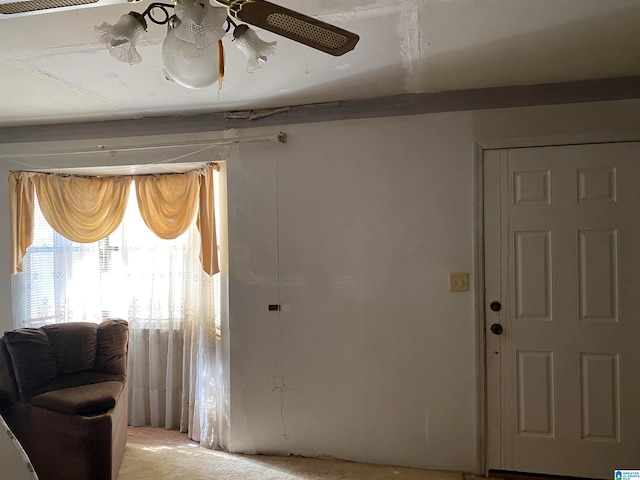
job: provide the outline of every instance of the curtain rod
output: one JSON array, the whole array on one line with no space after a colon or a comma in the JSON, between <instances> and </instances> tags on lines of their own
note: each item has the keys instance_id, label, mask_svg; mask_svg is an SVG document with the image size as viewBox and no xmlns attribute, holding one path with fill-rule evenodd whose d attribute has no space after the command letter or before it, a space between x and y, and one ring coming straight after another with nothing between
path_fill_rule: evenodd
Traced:
<instances>
[{"instance_id":1,"label":"curtain rod","mask_svg":"<svg viewBox=\"0 0 640 480\"><path fill-rule=\"evenodd\" d=\"M20 170L10 170L10 174L31 173L40 173L48 175L56 175L64 177L94 178L101 177L138 177L187 174L195 170L201 169L207 166L212 166L215 171L220 172L220 162L207 162L202 164L198 167L195 167L190 170L180 171L166 171L151 173L129 173L125 174L107 173L83 174L73 172L76 171L81 171L86 170L82 167L78 168L66 168ZM158 164L146 164L149 165L160 165ZM104 168L108 169L111 167L106 167ZM171 165L169 164L161 164L164 165Z\"/></svg>"},{"instance_id":2,"label":"curtain rod","mask_svg":"<svg viewBox=\"0 0 640 480\"><path fill-rule=\"evenodd\" d=\"M272 135L237 137L227 138L215 140L208 140L184 142L159 144L138 145L134 145L115 147L110 147L103 145L99 145L95 148L64 151L55 151L43 153L22 153L0 154L0 158L29 158L68 155L108 153L131 151L136 151L196 146L235 145L233 144L264 142L276 142L287 143L287 133L280 132Z\"/></svg>"}]
</instances>

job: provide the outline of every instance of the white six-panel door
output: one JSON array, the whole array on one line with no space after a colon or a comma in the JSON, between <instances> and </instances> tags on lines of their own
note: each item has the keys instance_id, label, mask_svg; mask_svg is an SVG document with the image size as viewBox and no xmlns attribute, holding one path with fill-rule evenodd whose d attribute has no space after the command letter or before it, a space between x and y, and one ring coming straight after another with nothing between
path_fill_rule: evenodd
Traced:
<instances>
[{"instance_id":1,"label":"white six-panel door","mask_svg":"<svg viewBox=\"0 0 640 480\"><path fill-rule=\"evenodd\" d=\"M488 467L492 469L596 478L613 478L614 469L640 469L640 143L602 144L485 151L485 244L488 417Z\"/></svg>"}]
</instances>

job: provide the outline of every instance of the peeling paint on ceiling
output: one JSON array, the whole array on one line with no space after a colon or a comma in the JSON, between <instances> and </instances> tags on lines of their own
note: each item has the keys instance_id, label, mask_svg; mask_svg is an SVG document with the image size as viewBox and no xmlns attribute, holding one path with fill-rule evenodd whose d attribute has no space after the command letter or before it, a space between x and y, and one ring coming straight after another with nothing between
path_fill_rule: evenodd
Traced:
<instances>
[{"instance_id":1,"label":"peeling paint on ceiling","mask_svg":"<svg viewBox=\"0 0 640 480\"><path fill-rule=\"evenodd\" d=\"M361 39L355 50L342 57L331 57L265 31L259 33L266 41L278 41L276 53L261 70L248 75L245 59L229 38L224 38L227 59L226 74L221 92L214 87L198 91L185 89L165 79L160 53L165 27L152 25L139 48L144 62L134 66L114 61L93 36L93 26L106 21L113 22L132 7L126 3L0 20L0 126L131 118L149 116L247 110L425 92L506 85L540 83L640 74L640 30L640 3L636 0L576 0L560 2L549 0L281 0L280 4L360 34Z\"/></svg>"}]
</instances>

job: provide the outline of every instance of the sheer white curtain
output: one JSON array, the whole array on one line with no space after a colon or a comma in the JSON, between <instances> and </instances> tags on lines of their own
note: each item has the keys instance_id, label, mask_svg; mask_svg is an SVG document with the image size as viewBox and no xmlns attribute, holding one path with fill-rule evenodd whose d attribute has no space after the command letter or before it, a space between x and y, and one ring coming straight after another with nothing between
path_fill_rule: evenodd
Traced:
<instances>
[{"instance_id":1,"label":"sheer white curtain","mask_svg":"<svg viewBox=\"0 0 640 480\"><path fill-rule=\"evenodd\" d=\"M173 240L160 239L150 231L140 216L132 186L129 203L122 225L106 239L90 244L74 243L57 234L46 222L36 206L34 240L24 260L24 272L12 276L14 315L17 326L37 326L47 323L74 321L100 321L105 317L125 318L130 322L130 339L128 379L130 425L151 425L188 431L190 437L208 448L216 448L219 444L216 423L217 412L216 343L216 289L220 274L210 276L204 272L200 260L200 236L195 221L186 233Z\"/></svg>"},{"instance_id":2,"label":"sheer white curtain","mask_svg":"<svg viewBox=\"0 0 640 480\"><path fill-rule=\"evenodd\" d=\"M122 271L118 276L126 293L120 300L127 309L126 317L131 325L131 336L128 377L130 393L130 424L135 425L149 425L170 428L178 427L183 431L188 431L193 440L211 439L212 444L216 444L214 431L216 406L210 400L216 398L214 375L215 367L216 329L214 295L214 278L204 273L199 259L200 237L194 223L185 235L175 240L158 240L137 215L127 215L122 226Z\"/></svg>"}]
</instances>

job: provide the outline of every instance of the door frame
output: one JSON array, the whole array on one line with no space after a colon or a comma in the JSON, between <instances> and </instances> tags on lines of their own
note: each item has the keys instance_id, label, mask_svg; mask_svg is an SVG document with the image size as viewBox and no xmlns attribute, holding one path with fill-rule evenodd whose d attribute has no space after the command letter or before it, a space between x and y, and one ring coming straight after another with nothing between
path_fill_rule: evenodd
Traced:
<instances>
[{"instance_id":1,"label":"door frame","mask_svg":"<svg viewBox=\"0 0 640 480\"><path fill-rule=\"evenodd\" d=\"M484 209L485 195L484 182L485 152L490 150L596 144L636 142L640 142L640 130L621 133L610 132L591 134L574 134L568 135L476 140L473 153L474 215L473 237L474 245L473 259L474 273L473 277L475 301L476 333L476 404L477 412L476 439L476 456L477 460L476 474L484 476L488 473L489 446L488 437L489 431L488 372L486 359L487 343L485 308L485 266L484 262L485 244L485 234L484 227L485 213Z\"/></svg>"}]
</instances>

